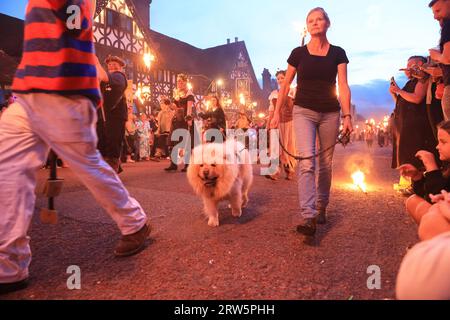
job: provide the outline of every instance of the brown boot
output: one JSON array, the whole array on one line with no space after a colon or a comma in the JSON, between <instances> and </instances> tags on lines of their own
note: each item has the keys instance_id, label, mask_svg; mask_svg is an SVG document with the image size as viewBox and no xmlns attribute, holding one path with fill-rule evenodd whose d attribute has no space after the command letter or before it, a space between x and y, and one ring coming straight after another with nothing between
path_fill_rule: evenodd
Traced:
<instances>
[{"instance_id":1,"label":"brown boot","mask_svg":"<svg viewBox=\"0 0 450 320\"><path fill-rule=\"evenodd\" d=\"M117 257L125 257L133 255L141 251L144 247L147 239L151 231L150 225L148 223L142 227L139 231L131 235L122 236L117 245L113 254Z\"/></svg>"}]
</instances>

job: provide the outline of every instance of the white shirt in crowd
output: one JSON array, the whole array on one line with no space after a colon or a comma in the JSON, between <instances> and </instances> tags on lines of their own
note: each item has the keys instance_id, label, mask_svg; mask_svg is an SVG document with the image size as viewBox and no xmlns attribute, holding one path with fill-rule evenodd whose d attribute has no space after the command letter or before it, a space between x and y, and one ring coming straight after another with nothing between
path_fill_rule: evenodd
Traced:
<instances>
[{"instance_id":1,"label":"white shirt in crowd","mask_svg":"<svg viewBox=\"0 0 450 320\"><path fill-rule=\"evenodd\" d=\"M448 232L432 238L433 239L419 243L408 252L401 265L397 280L396 294L398 299L403 300L450 300L450 232Z\"/></svg>"}]
</instances>

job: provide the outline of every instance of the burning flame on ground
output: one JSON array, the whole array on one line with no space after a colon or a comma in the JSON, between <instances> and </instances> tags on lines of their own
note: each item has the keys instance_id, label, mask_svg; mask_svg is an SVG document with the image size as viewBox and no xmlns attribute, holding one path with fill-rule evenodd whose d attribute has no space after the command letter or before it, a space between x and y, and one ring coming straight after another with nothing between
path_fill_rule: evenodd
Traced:
<instances>
[{"instance_id":1,"label":"burning flame on ground","mask_svg":"<svg viewBox=\"0 0 450 320\"><path fill-rule=\"evenodd\" d=\"M354 186L358 187L359 189L365 193L367 193L367 186L365 182L365 174L361 171L359 170L352 174L352 177Z\"/></svg>"}]
</instances>

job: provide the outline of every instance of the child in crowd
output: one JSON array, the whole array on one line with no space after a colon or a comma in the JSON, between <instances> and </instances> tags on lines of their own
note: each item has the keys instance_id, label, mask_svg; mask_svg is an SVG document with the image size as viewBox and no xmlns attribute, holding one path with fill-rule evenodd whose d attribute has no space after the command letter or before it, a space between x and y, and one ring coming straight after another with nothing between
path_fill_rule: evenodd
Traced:
<instances>
[{"instance_id":1,"label":"child in crowd","mask_svg":"<svg viewBox=\"0 0 450 320\"><path fill-rule=\"evenodd\" d=\"M142 160L148 161L150 157L150 136L151 130L149 122L145 113L141 113L139 118L136 123L136 128L138 133L139 139L139 159Z\"/></svg>"},{"instance_id":2,"label":"child in crowd","mask_svg":"<svg viewBox=\"0 0 450 320\"><path fill-rule=\"evenodd\" d=\"M416 157L422 161L424 166L424 171L417 168L410 164L406 164L399 167L401 175L412 178L413 184L413 189L415 194L406 201L406 207L408 212L419 225L419 236L421 240L428 240L440 234L450 231L450 197L447 192L450 191L450 168L441 171L433 154L426 151L418 151ZM441 160L446 162L450 161L450 121L442 122L438 127L438 137L439 143L437 147Z\"/></svg>"}]
</instances>

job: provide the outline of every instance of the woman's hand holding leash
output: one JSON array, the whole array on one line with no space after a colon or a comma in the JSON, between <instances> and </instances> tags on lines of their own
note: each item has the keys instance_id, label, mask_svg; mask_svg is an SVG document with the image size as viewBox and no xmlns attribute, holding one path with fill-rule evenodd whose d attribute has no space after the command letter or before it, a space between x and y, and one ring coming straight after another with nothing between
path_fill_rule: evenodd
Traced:
<instances>
[{"instance_id":1,"label":"woman's hand holding leash","mask_svg":"<svg viewBox=\"0 0 450 320\"><path fill-rule=\"evenodd\" d=\"M350 134L354 131L353 130L352 120L350 115L348 115L343 117L343 128L342 130L344 134Z\"/></svg>"}]
</instances>

